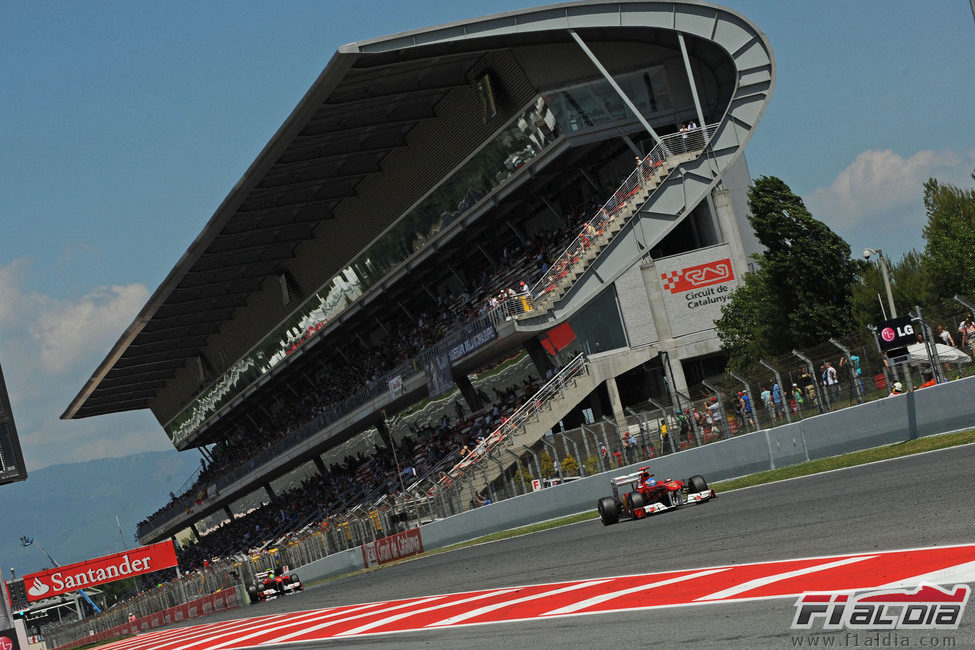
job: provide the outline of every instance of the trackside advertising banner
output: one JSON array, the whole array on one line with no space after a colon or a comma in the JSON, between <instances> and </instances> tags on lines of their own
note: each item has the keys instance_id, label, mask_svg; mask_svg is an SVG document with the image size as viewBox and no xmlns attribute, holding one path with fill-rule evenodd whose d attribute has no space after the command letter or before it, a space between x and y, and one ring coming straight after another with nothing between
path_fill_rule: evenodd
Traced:
<instances>
[{"instance_id":1,"label":"trackside advertising banner","mask_svg":"<svg viewBox=\"0 0 975 650\"><path fill-rule=\"evenodd\" d=\"M176 566L177 560L172 541L166 541L108 556L30 574L24 576L24 585L29 601L35 601L97 585Z\"/></svg>"},{"instance_id":2,"label":"trackside advertising banner","mask_svg":"<svg viewBox=\"0 0 975 650\"><path fill-rule=\"evenodd\" d=\"M407 557L423 553L423 545L419 528L412 528L405 531L371 542L362 545L361 548L365 567L384 564Z\"/></svg>"}]
</instances>

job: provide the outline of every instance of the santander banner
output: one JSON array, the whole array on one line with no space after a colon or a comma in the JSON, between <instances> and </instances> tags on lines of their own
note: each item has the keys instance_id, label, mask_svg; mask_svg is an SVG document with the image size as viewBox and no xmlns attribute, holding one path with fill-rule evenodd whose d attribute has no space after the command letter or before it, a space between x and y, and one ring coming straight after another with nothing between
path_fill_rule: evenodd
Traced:
<instances>
[{"instance_id":1,"label":"santander banner","mask_svg":"<svg viewBox=\"0 0 975 650\"><path fill-rule=\"evenodd\" d=\"M29 601L35 601L73 591L167 568L177 566L177 559L172 541L165 541L116 554L70 565L54 568L24 576L24 585Z\"/></svg>"}]
</instances>

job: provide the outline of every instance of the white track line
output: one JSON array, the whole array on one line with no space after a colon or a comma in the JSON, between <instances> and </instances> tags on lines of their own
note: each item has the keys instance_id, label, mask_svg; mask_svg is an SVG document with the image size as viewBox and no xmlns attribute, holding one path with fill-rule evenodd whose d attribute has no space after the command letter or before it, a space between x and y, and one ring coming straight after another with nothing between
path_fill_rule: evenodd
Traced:
<instances>
[{"instance_id":1,"label":"white track line","mask_svg":"<svg viewBox=\"0 0 975 650\"><path fill-rule=\"evenodd\" d=\"M569 614L622 596L676 583L722 572L729 569L711 569L659 581L603 594L544 613L540 616L555 616Z\"/></svg>"},{"instance_id":2,"label":"white track line","mask_svg":"<svg viewBox=\"0 0 975 650\"><path fill-rule=\"evenodd\" d=\"M279 644L291 639L337 624L373 615L399 610L443 598L443 596L435 596L417 600L412 600L409 602L348 617L338 619L306 628L262 643L259 645L272 645Z\"/></svg>"},{"instance_id":3,"label":"white track line","mask_svg":"<svg viewBox=\"0 0 975 650\"><path fill-rule=\"evenodd\" d=\"M481 594L468 598L442 603L417 610L413 610L387 617L347 631L337 634L338 637L354 635L406 618L422 613L433 611L483 599L494 596L498 596L517 590L513 588L509 588Z\"/></svg>"},{"instance_id":4,"label":"white track line","mask_svg":"<svg viewBox=\"0 0 975 650\"><path fill-rule=\"evenodd\" d=\"M949 585L960 583L975 583L975 560L961 564L908 578L879 586L875 589L885 589L912 586L916 586L923 582L932 584Z\"/></svg>"},{"instance_id":5,"label":"white track line","mask_svg":"<svg viewBox=\"0 0 975 650\"><path fill-rule=\"evenodd\" d=\"M747 591L783 580L854 563L877 557L876 555L868 555L849 558L796 570L755 579L696 599L694 602L725 599Z\"/></svg>"},{"instance_id":6,"label":"white track line","mask_svg":"<svg viewBox=\"0 0 975 650\"><path fill-rule=\"evenodd\" d=\"M231 633L215 635L205 640L211 642L230 636L230 640L214 645L207 645L205 650L214 650L228 646L242 640L248 639L265 634L277 627L291 626L300 623L315 623L333 617L373 607L373 603L350 608L343 608L339 611L335 611L335 607L318 613L309 612L293 615L288 615L268 621L261 621L257 625L241 630L236 630ZM203 642L198 640L192 643L175 648L171 650L186 650ZM242 631L251 633L243 636L238 636Z\"/></svg>"},{"instance_id":7,"label":"white track line","mask_svg":"<svg viewBox=\"0 0 975 650\"><path fill-rule=\"evenodd\" d=\"M611 579L607 578L605 579L593 580L572 585L523 597L486 606L476 609L430 624L424 627L431 627L448 626L480 615L516 604L527 602L559 594L577 590L604 583Z\"/></svg>"}]
</instances>

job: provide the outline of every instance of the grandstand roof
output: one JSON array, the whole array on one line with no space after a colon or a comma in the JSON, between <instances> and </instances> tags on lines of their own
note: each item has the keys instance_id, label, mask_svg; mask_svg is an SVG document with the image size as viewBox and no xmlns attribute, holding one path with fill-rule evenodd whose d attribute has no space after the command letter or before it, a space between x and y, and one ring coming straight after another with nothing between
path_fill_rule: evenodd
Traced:
<instances>
[{"instance_id":1,"label":"grandstand roof","mask_svg":"<svg viewBox=\"0 0 975 650\"><path fill-rule=\"evenodd\" d=\"M486 51L521 45L571 40L567 28L590 28L593 39L608 31L641 29L644 25L623 20L624 7L665 13L676 4L700 8L702 20L715 21L718 13L738 17L734 12L692 0L678 2L637 2L633 0L588 0L510 12L357 42L340 47L300 102L229 193L202 230L62 415L66 419L147 408L158 390L203 349L208 338L221 330L267 279L283 271L282 263L293 257L297 246L315 237L313 229L334 217L333 210L344 200L356 195L356 184L368 177L383 174L382 159L392 150L407 147L407 136L420 122L438 117L434 107L454 88L471 85L471 72ZM350 259L362 249L361 243L334 242L336 258Z\"/></svg>"}]
</instances>

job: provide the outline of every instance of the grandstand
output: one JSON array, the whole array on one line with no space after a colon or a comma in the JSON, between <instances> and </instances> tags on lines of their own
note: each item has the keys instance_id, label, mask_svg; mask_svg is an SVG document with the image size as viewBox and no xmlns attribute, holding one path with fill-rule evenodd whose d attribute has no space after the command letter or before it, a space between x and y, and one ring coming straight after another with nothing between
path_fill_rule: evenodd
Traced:
<instances>
[{"instance_id":1,"label":"grandstand","mask_svg":"<svg viewBox=\"0 0 975 650\"><path fill-rule=\"evenodd\" d=\"M742 15L707 3L584 0L454 23L343 45L65 411L66 419L149 408L178 451L199 450L202 470L138 527L144 544L192 529L200 544L184 550L181 561L190 566L220 555L262 548L295 530L350 508L440 485L502 442L530 451L552 428L602 420L625 430L625 408L682 393L723 364L713 322L758 245L745 220L745 192L750 180L742 151L770 99L775 62L765 36ZM474 498L517 461L514 453L469 483L462 500Z\"/></svg>"}]
</instances>

